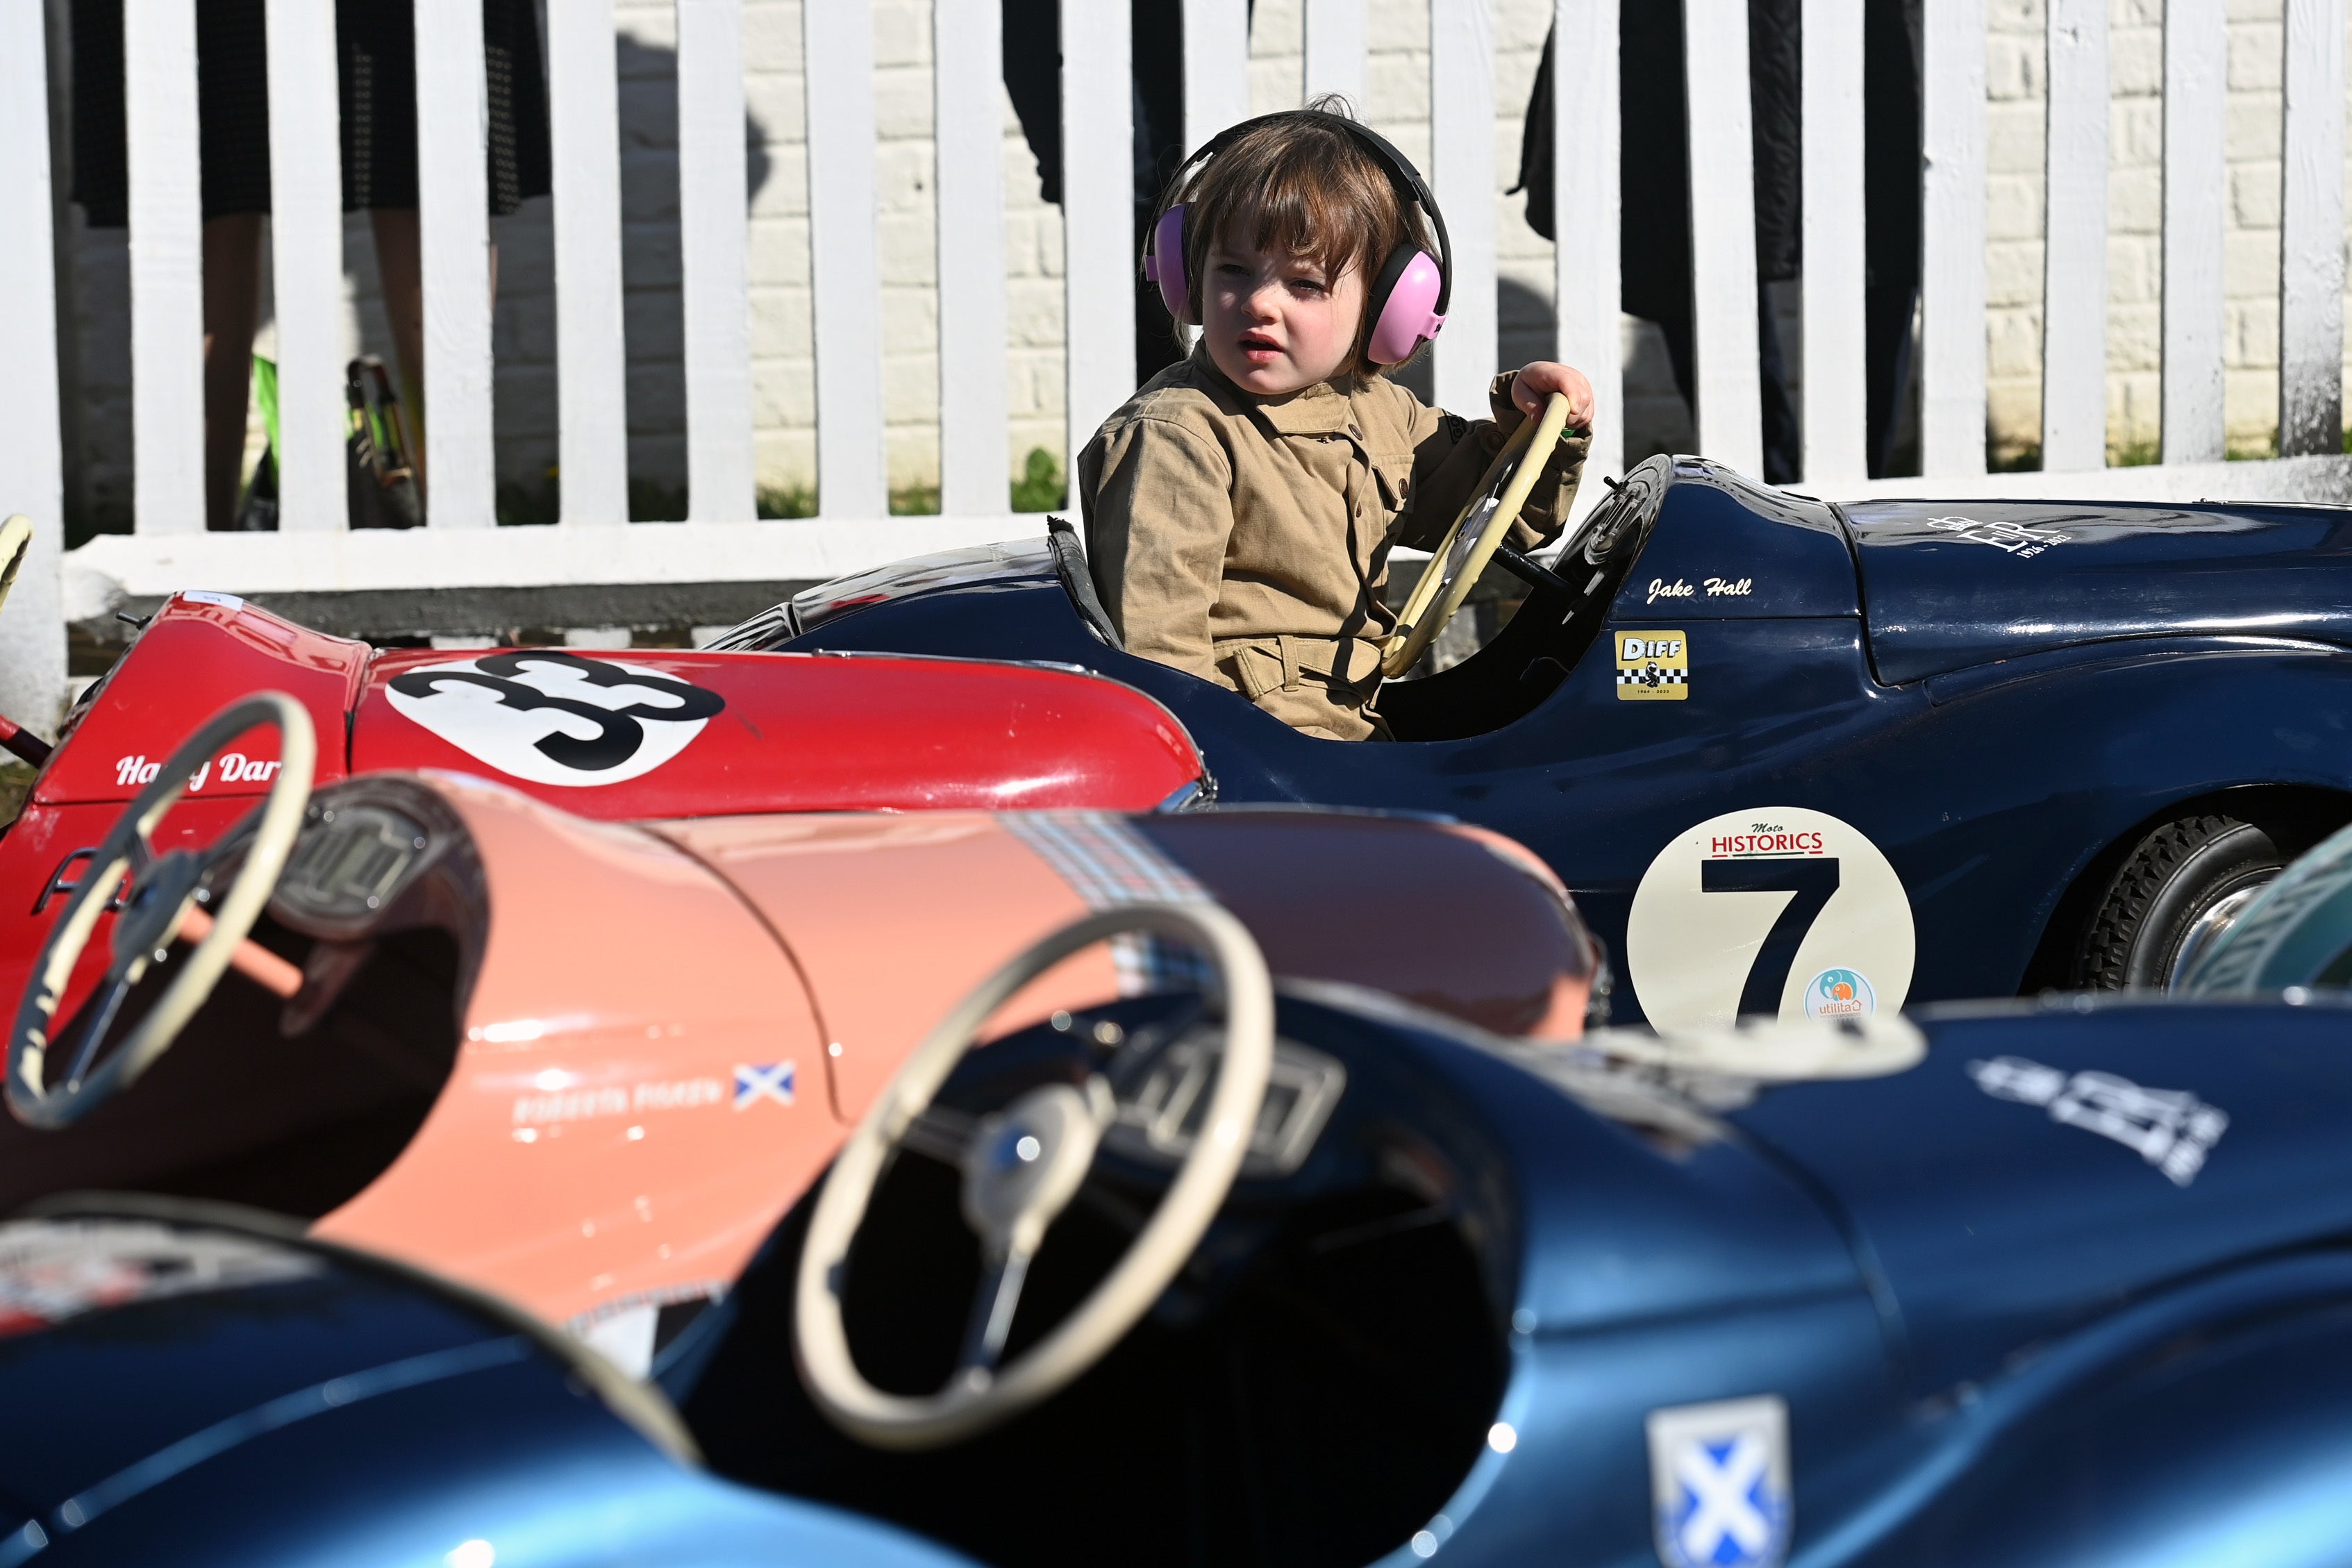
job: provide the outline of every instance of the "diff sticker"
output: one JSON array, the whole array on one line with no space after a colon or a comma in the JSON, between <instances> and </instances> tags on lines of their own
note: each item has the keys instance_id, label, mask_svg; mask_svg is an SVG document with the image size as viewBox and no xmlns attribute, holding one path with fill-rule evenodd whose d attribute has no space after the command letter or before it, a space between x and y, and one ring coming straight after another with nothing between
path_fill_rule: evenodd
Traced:
<instances>
[{"instance_id":1,"label":"diff sticker","mask_svg":"<svg viewBox=\"0 0 2352 1568\"><path fill-rule=\"evenodd\" d=\"M655 669L593 659L561 650L533 649L493 654L410 669L389 681L386 697L396 711L475 758L509 775L542 784L577 786L615 784L645 775L677 755L725 706L719 695Z\"/></svg>"},{"instance_id":2,"label":"diff sticker","mask_svg":"<svg viewBox=\"0 0 2352 1568\"><path fill-rule=\"evenodd\" d=\"M1792 1517L1787 1408L1781 1397L1764 1396L1653 1410L1644 1421L1653 1482L1654 1533L1657 1554L1664 1568L1778 1568L1787 1556Z\"/></svg>"},{"instance_id":3,"label":"diff sticker","mask_svg":"<svg viewBox=\"0 0 2352 1568\"><path fill-rule=\"evenodd\" d=\"M1628 924L1625 959L1635 1001L1656 1030L1720 1027L1740 1016L1761 1015L1784 1020L1854 1018L1900 1011L1911 981L1916 953L1914 928L1906 890L1885 855L1857 828L1824 813L1799 807L1766 807L1719 816L1683 832L1660 850L1636 889Z\"/></svg>"},{"instance_id":4,"label":"diff sticker","mask_svg":"<svg viewBox=\"0 0 2352 1568\"><path fill-rule=\"evenodd\" d=\"M1620 700L1683 700L1688 696L1688 641L1680 630L1644 630L1612 634L1616 657L1616 694Z\"/></svg>"}]
</instances>

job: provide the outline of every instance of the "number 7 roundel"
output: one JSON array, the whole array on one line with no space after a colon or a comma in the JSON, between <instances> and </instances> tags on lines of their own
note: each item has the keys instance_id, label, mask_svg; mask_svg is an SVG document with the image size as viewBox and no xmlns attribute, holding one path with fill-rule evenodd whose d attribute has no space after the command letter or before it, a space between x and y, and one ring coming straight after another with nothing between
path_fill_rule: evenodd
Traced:
<instances>
[{"instance_id":1,"label":"number 7 roundel","mask_svg":"<svg viewBox=\"0 0 2352 1568\"><path fill-rule=\"evenodd\" d=\"M1760 1014L1785 1019L1854 1016L1899 1011L1912 980L1916 943L1907 894L1886 857L1861 831L1828 814L1800 807L1767 806L1727 814L1687 828L1659 851L1637 889L1629 919L1625 959L1633 995L1654 1028L1723 1026L1741 1016Z\"/></svg>"}]
</instances>

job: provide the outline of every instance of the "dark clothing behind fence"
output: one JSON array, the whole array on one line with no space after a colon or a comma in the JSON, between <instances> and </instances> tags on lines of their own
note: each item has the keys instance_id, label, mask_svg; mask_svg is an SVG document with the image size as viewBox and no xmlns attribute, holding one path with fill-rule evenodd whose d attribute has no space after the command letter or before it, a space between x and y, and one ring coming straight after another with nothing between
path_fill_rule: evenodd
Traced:
<instances>
[{"instance_id":1,"label":"dark clothing behind fence","mask_svg":"<svg viewBox=\"0 0 2352 1568\"><path fill-rule=\"evenodd\" d=\"M1685 83L1681 6L1626 4L1621 10L1621 309L1659 325L1685 396L1696 391ZM1866 344L1871 472L1884 472L1908 379L1910 325L1919 273L1917 79L1901 0L1868 0L1865 8L1865 118ZM1794 278L1801 271L1801 37L1798 0L1748 0L1757 262L1759 285ZM1557 238L1552 204L1553 52L1559 40L1549 39L1525 121L1519 183L1528 195L1527 220L1539 234ZM1771 312L1759 297L1759 361L1768 477L1784 482L1797 472L1798 426Z\"/></svg>"},{"instance_id":2,"label":"dark clothing behind fence","mask_svg":"<svg viewBox=\"0 0 2352 1568\"><path fill-rule=\"evenodd\" d=\"M336 0L343 210L415 209L419 204L416 151L416 92L412 7L396 0ZM205 218L270 211L267 51L263 0L198 0L196 15L203 214ZM501 216L551 188L551 159L544 76L534 7L530 0L483 0L488 124L488 211ZM74 172L72 198L83 205L92 227L127 227L127 139L124 109L123 0L75 0L72 17Z\"/></svg>"}]
</instances>

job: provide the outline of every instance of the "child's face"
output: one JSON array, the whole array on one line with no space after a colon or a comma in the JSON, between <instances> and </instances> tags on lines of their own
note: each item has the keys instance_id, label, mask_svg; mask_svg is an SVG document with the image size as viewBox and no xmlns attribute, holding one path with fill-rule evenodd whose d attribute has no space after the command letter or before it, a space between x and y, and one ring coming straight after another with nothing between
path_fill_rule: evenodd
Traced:
<instances>
[{"instance_id":1,"label":"child's face","mask_svg":"<svg viewBox=\"0 0 2352 1568\"><path fill-rule=\"evenodd\" d=\"M1360 329L1366 289L1360 269L1351 268L1334 280L1313 260L1279 250L1260 250L1220 243L1210 247L1202 290L1204 338L1215 366L1244 391L1261 396L1283 395L1332 377L1350 360Z\"/></svg>"}]
</instances>

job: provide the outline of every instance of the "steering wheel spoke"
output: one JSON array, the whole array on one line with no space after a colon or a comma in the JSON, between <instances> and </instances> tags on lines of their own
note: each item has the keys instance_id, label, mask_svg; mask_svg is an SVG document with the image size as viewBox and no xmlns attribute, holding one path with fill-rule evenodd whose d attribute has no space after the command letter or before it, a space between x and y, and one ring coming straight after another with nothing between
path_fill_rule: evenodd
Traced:
<instances>
[{"instance_id":1,"label":"steering wheel spoke","mask_svg":"<svg viewBox=\"0 0 2352 1568\"><path fill-rule=\"evenodd\" d=\"M124 1001L143 976L111 969L102 983L103 987L86 1012L87 1020L79 1044L66 1074L64 1087L68 1093L78 1092L89 1075L89 1069Z\"/></svg>"},{"instance_id":2,"label":"steering wheel spoke","mask_svg":"<svg viewBox=\"0 0 2352 1568\"><path fill-rule=\"evenodd\" d=\"M973 1300L958 1370L960 1379L983 1388L992 1378L1008 1340L1034 1252L1015 1247L990 1252L984 1256L982 1277Z\"/></svg>"}]
</instances>

